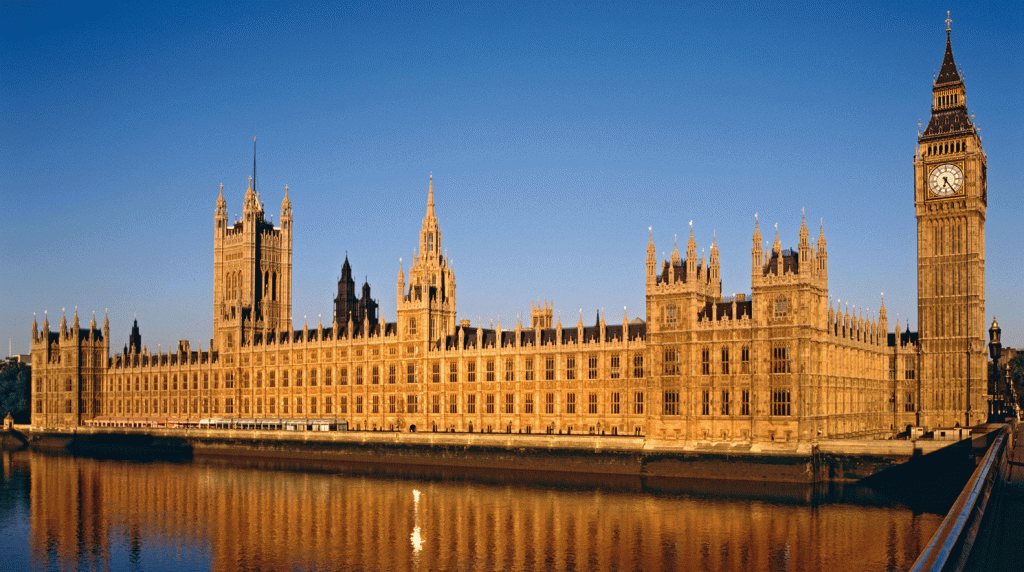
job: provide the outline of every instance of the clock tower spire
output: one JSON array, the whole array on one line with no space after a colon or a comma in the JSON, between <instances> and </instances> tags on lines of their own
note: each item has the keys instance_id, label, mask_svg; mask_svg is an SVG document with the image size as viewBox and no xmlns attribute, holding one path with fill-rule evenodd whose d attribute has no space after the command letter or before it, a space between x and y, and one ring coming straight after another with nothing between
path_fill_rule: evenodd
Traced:
<instances>
[{"instance_id":1,"label":"clock tower spire","mask_svg":"<svg viewBox=\"0 0 1024 572\"><path fill-rule=\"evenodd\" d=\"M966 104L964 83L953 57L950 22L947 12L947 40L941 69L934 82L930 121L919 139L914 159L915 183L915 205L918 233L918 310L922 361L921 376L921 424L931 427L971 426L987 419L987 366L984 342L985 268L985 224L987 201L986 174L986 156Z\"/></svg>"}]
</instances>

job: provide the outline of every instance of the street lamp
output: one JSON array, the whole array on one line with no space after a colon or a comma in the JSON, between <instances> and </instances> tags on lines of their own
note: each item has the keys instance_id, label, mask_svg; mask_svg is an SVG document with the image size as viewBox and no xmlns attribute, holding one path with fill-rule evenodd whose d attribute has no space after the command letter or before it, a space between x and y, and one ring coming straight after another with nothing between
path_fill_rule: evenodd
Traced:
<instances>
[{"instance_id":1,"label":"street lamp","mask_svg":"<svg viewBox=\"0 0 1024 572\"><path fill-rule=\"evenodd\" d=\"M999 361L1002 351L1000 339L1001 334L1001 330L994 316L992 325L989 329L990 338L989 349L992 360L995 365L996 373L996 381L999 376ZM990 416L996 414L996 395L998 392L998 380L989 389L989 412ZM1002 414L1002 408L1000 405L998 413ZM998 399L1001 406L1002 399Z\"/></svg>"}]
</instances>

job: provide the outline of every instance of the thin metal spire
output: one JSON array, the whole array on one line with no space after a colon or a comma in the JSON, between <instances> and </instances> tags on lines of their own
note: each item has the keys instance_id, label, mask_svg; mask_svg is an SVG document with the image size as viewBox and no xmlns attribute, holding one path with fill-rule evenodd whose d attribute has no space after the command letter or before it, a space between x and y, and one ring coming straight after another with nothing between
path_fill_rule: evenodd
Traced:
<instances>
[{"instance_id":1,"label":"thin metal spire","mask_svg":"<svg viewBox=\"0 0 1024 572\"><path fill-rule=\"evenodd\" d=\"M254 135L254 152L253 175L253 191L256 192L256 138Z\"/></svg>"}]
</instances>

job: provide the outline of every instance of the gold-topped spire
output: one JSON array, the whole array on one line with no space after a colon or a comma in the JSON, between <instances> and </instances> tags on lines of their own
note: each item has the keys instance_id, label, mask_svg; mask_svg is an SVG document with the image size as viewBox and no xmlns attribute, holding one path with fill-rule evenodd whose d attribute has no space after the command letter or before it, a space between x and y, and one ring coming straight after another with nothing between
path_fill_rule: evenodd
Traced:
<instances>
[{"instance_id":1,"label":"gold-topped spire","mask_svg":"<svg viewBox=\"0 0 1024 572\"><path fill-rule=\"evenodd\" d=\"M947 10L947 20L946 18L945 22L947 25L947 30L945 31L950 32L951 30L951 24L952 20L950 16L950 12L951 11Z\"/></svg>"}]
</instances>

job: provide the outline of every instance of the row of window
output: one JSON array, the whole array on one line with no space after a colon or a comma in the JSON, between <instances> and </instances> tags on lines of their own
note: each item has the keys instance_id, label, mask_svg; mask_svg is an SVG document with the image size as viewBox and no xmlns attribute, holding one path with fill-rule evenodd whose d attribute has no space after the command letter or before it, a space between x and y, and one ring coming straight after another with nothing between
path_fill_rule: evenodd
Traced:
<instances>
[{"instance_id":1,"label":"row of window","mask_svg":"<svg viewBox=\"0 0 1024 572\"><path fill-rule=\"evenodd\" d=\"M108 400L108 415L141 414L204 414L235 413L235 398L154 399ZM254 409L250 410L250 397L239 399L241 409L236 413L275 414L319 414L318 405L322 402L324 414L334 414L334 396L325 396L320 403L316 397L281 397L278 411L278 398L266 399L267 408L264 412L264 400L261 396L254 399ZM419 413L419 395L373 395L365 397L367 413ZM532 393L524 395L522 414L553 414L562 408L556 406L556 394L548 391L538 405ZM500 405L494 393L483 394L480 413L493 414L501 408L507 414L516 414L514 393L506 393ZM598 414L598 394L589 393L586 404L579 403L581 413ZM621 392L614 392L610 395L609 414L623 414L623 401ZM478 411L478 394L465 395L463 413L475 415ZM577 414L577 393L566 393L563 412L570 414ZM644 392L633 392L632 413L640 415L644 414ZM440 414L443 408L441 394L431 395L430 413ZM457 393L448 397L447 413L459 414L460 405ZM338 414L348 414L349 396L338 396ZM352 401L355 414L364 413L364 396L355 396ZM95 400L92 412L88 411L86 400L82 404L82 413L103 414L100 400ZM44 413L44 400L37 400L37 413ZM66 413L71 413L71 400L67 400ZM385 410L381 408L383 397L387 398Z\"/></svg>"},{"instance_id":2,"label":"row of window","mask_svg":"<svg viewBox=\"0 0 1024 572\"><path fill-rule=\"evenodd\" d=\"M949 142L941 144L931 145L927 146L926 155L934 155L954 153L958 153L966 151L966 141L957 141L953 142Z\"/></svg>"},{"instance_id":3,"label":"row of window","mask_svg":"<svg viewBox=\"0 0 1024 572\"><path fill-rule=\"evenodd\" d=\"M935 101L937 107L956 105L959 103L959 94L955 93L950 94L942 95L936 95Z\"/></svg>"},{"instance_id":4,"label":"row of window","mask_svg":"<svg viewBox=\"0 0 1024 572\"><path fill-rule=\"evenodd\" d=\"M299 370L282 372L279 380L275 371L265 372L257 370L251 380L249 371L241 372L240 388L250 388L252 384L257 388L268 387L317 386L320 382L316 368L306 372ZM465 381L472 383L478 380L492 382L502 378L506 381L516 381L515 361L509 358L504 361L504 371L499 375L496 360L490 358L484 362L484 370L478 374L476 361L466 362ZM393 385L399 380L400 370L398 365L376 366L357 366L352 368L351 382L355 385L388 383ZM178 374L154 377L151 385L149 376L135 376L134 381L134 391L161 390L189 389L188 374L183 374L179 383ZM582 372L577 369L576 357L565 357L565 379L572 380L579 378L598 379L598 355L587 356L586 367ZM534 381L541 373L545 380L556 380L556 361L553 356L543 360L544 367L543 371L535 371L535 365L541 362L530 357L524 360L523 381ZM609 358L609 379L625 378L629 370L622 367L620 355L614 355ZM108 380L108 391L132 391L132 378L117 377ZM194 372L191 379L191 390L211 389L211 375L204 372L200 383L200 374ZM632 356L632 377L637 379L644 378L643 354L637 353ZM419 381L418 364L408 363L404 368L404 383L415 383ZM459 365L453 361L449 364L447 380L451 382L459 382ZM433 383L438 383L442 380L441 363L432 363L430 378ZM338 371L338 385L348 385L350 381L349 367L339 367ZM322 384L329 387L334 384L334 368L324 368ZM225 372L222 387L229 390L236 387L234 372ZM213 373L212 378L212 389L221 388L220 373ZM72 391L71 381L68 377L64 391ZM51 383L47 385L48 392L55 390ZM41 391L41 386L37 384L37 391Z\"/></svg>"},{"instance_id":5,"label":"row of window","mask_svg":"<svg viewBox=\"0 0 1024 572\"><path fill-rule=\"evenodd\" d=\"M722 347L718 356L720 360L717 364L718 368L713 368L711 347L703 347L701 350L700 375L710 375L713 369L718 373L725 375L736 372L731 365L731 351L729 347ZM791 373L790 352L788 345L776 345L772 349L771 373ZM682 371L680 363L680 352L675 349L664 350L663 359L663 369L664 375L680 375ZM740 348L738 373L744 374L751 373L749 347L744 346Z\"/></svg>"},{"instance_id":6,"label":"row of window","mask_svg":"<svg viewBox=\"0 0 1024 572\"><path fill-rule=\"evenodd\" d=\"M908 380L912 380L916 379L917 358L915 355L906 355L903 360L904 368L904 375L903 379ZM897 356L891 356L889 364L889 380L896 380L897 368L898 370Z\"/></svg>"},{"instance_id":7,"label":"row of window","mask_svg":"<svg viewBox=\"0 0 1024 572\"><path fill-rule=\"evenodd\" d=\"M107 405L111 410L108 415L139 414L235 414L235 398L154 399L110 400ZM333 396L325 396L321 402L317 397L268 398L264 409L264 398L254 398L254 408L250 410L250 398L239 398L240 414L272 415L305 414L318 415L321 403L323 414L349 414L349 396L339 396L337 413ZM419 413L419 395L366 396L355 396L352 401L354 414L368 413L373 414ZM722 390L715 409L721 415L750 415L750 390L741 390L738 409L734 409L731 390ZM483 394L479 414L494 414L501 409L506 414L516 414L515 393L505 393L500 404L496 393ZM522 414L554 414L559 409L554 391L543 394L542 403L535 403L535 394L529 393L523 396ZM599 414L599 397L597 393L588 393L586 403L578 403L576 392L564 394L564 414L584 413ZM787 416L791 414L790 390L772 390L771 395L771 416ZM663 395L663 415L681 415L680 391L665 391ZM610 396L608 414L622 414L624 404L621 392L612 392ZM700 415L711 415L713 408L711 390L701 390ZM463 414L478 413L478 394L465 395ZM633 392L632 414L644 414L644 392ZM440 414L445 409L441 394L430 395L430 414ZM447 413L458 414L460 403L457 394L451 394L447 401ZM89 402L82 400L81 409L84 413L102 415L101 400L92 402L93 411L88 411ZM36 413L44 413L44 400L37 400ZM913 411L913 395L908 393L908 411ZM71 413L72 400L65 400L65 413Z\"/></svg>"}]
</instances>

